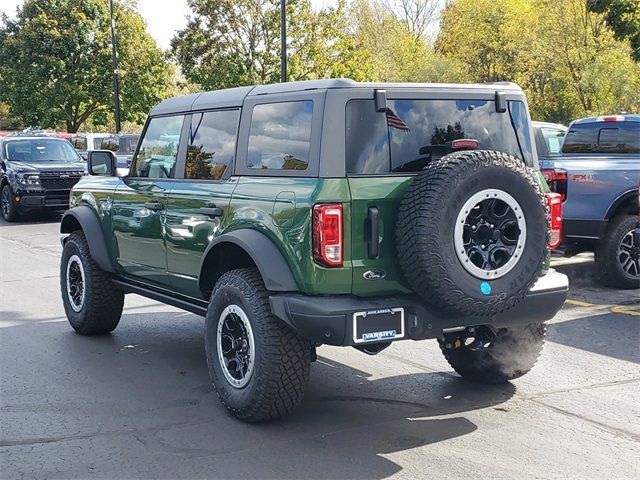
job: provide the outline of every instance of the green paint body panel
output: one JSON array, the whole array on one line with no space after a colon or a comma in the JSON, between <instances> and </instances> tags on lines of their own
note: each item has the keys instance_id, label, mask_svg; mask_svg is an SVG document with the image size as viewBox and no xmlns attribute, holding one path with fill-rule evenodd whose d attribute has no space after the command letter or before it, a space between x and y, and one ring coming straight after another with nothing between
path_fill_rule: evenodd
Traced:
<instances>
[{"instance_id":1,"label":"green paint body panel","mask_svg":"<svg viewBox=\"0 0 640 480\"><path fill-rule=\"evenodd\" d=\"M176 182L170 194L166 211L166 232L165 237L167 256L167 274L169 278L169 288L186 295L198 298L202 296L198 283L204 251L212 241L224 232L228 221L232 194L237 184L237 178L219 182L209 181L182 181ZM199 212L199 208L221 208L224 215L220 218L212 218Z\"/></svg>"},{"instance_id":2,"label":"green paint body panel","mask_svg":"<svg viewBox=\"0 0 640 480\"><path fill-rule=\"evenodd\" d=\"M379 177L353 177L348 179L352 198L352 215L351 230L352 234L353 294L365 296L404 293L409 291L397 260L395 237L397 213L398 207L403 195L413 176L393 176ZM368 227L368 216L369 208L377 208L379 213L379 255L375 258L369 258L367 241L370 234ZM367 280L362 276L368 271L375 271L384 272L384 277L373 280Z\"/></svg>"},{"instance_id":3,"label":"green paint body panel","mask_svg":"<svg viewBox=\"0 0 640 480\"><path fill-rule=\"evenodd\" d=\"M151 180L85 177L74 187L72 203L76 205L85 204L93 209L100 220L110 255L119 273L195 298L203 298L198 282L204 252L214 239L227 232L245 228L254 229L266 235L279 249L286 261L301 292L312 295L353 294L366 297L410 292L397 260L395 230L398 206L413 176L388 176L337 178L232 177L223 181ZM313 261L311 231L313 205L318 203L341 203L344 210L344 263L342 268L324 268ZM379 255L370 259L368 252L368 208L377 208L380 220ZM211 218L199 212L202 207L222 208L223 217ZM146 201L163 203L163 209L155 212L144 208ZM383 278L365 279L365 272L384 273ZM537 178L545 189L546 183L539 173Z\"/></svg>"},{"instance_id":4,"label":"green paint body panel","mask_svg":"<svg viewBox=\"0 0 640 480\"><path fill-rule=\"evenodd\" d=\"M86 204L98 213L111 256L119 274L131 277L195 298L203 298L198 282L204 252L213 240L224 233L246 228L254 229L266 235L278 248L287 262L301 292L314 295L347 294L352 293L351 232L347 227L344 233L344 264L342 268L325 268L313 262L311 232L312 206L317 203L342 203L346 227L351 224L351 208L349 186L346 178L338 179L259 177L232 177L224 181L167 181L94 177L83 177L73 190L74 205ZM223 209L222 218L211 218L198 212L200 208L213 206ZM159 202L165 206L161 211L154 212L144 208L145 202Z\"/></svg>"},{"instance_id":5,"label":"green paint body panel","mask_svg":"<svg viewBox=\"0 0 640 480\"><path fill-rule=\"evenodd\" d=\"M311 233L312 207L317 203L342 203L344 211L344 225L350 225L350 197L347 179L330 179L283 177L241 177L233 194L229 217L225 227L226 231L242 228L251 228L262 232L274 242L287 261L297 285L304 294L351 294L352 283L351 264L351 232L345 228L344 237L344 264L342 268L325 268L318 265L313 261ZM287 192L285 197L281 192Z\"/></svg>"}]
</instances>

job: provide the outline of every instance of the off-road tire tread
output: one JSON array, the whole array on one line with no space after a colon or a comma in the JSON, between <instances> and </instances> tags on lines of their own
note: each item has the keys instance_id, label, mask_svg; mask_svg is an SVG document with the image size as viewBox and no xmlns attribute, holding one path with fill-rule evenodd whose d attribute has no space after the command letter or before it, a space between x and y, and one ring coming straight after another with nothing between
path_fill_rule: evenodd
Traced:
<instances>
[{"instance_id":1,"label":"off-road tire tread","mask_svg":"<svg viewBox=\"0 0 640 480\"><path fill-rule=\"evenodd\" d=\"M122 314L124 303L124 292L112 282L110 274L102 270L95 262L91 256L89 247L83 231L75 231L67 237L63 251L60 272L60 281L62 298L67 317L74 316L81 316L81 322L70 323L76 332L83 335L97 335L110 333L117 327ZM84 305L81 312L76 312L67 304L66 281L66 269L68 256L64 250L75 244L84 267L86 288Z\"/></svg>"},{"instance_id":2,"label":"off-road tire tread","mask_svg":"<svg viewBox=\"0 0 640 480\"><path fill-rule=\"evenodd\" d=\"M513 308L524 298L543 270L548 253L547 247L549 236L549 214L543 193L533 171L520 160L506 153L481 150L455 152L427 165L411 182L400 204L396 229L396 242L400 266L410 286L430 304L443 311L464 315L483 316L498 314ZM502 297L494 296L486 300L476 300L466 295L452 280L447 273L447 267L439 253L442 239L438 229L439 220L445 209L446 200L472 172L485 168L497 166L507 167L521 174L535 191L546 211L547 237L544 247L540 253L540 263L535 276L522 288L510 295Z\"/></svg>"},{"instance_id":3,"label":"off-road tire tread","mask_svg":"<svg viewBox=\"0 0 640 480\"><path fill-rule=\"evenodd\" d=\"M494 340L493 344L485 350L473 351L464 346L457 349L446 348L445 342L439 340L440 349L450 366L465 379L478 383L491 384L497 384L504 383L522 376L531 370L537 361L543 348L546 331L546 323L534 323L521 327L498 330L498 338Z\"/></svg>"},{"instance_id":4,"label":"off-road tire tread","mask_svg":"<svg viewBox=\"0 0 640 480\"><path fill-rule=\"evenodd\" d=\"M216 284L212 293L212 299L218 290L226 286L234 286L240 290L253 310L248 315L256 314L257 326L253 326L254 332L254 342L260 342L265 353L260 369L263 375L257 376L258 364L254 368L254 375L249 382L258 382L251 405L243 408L235 408L228 403L223 393L214 385L217 394L221 402L233 416L247 422L259 422L273 420L283 417L292 412L302 400L310 377L311 349L310 343L298 335L272 314L269 299L269 294L258 270L254 268L244 268L230 271L223 274ZM224 388L234 388L228 385Z\"/></svg>"},{"instance_id":5,"label":"off-road tire tread","mask_svg":"<svg viewBox=\"0 0 640 480\"><path fill-rule=\"evenodd\" d=\"M636 289L640 288L640 279L636 280L630 279L622 273L618 260L616 257L618 245L621 240L622 236L635 227L638 221L637 216L631 215L621 215L614 218L603 237L598 243L596 247L595 254L596 279L603 285L614 288L627 289Z\"/></svg>"}]
</instances>

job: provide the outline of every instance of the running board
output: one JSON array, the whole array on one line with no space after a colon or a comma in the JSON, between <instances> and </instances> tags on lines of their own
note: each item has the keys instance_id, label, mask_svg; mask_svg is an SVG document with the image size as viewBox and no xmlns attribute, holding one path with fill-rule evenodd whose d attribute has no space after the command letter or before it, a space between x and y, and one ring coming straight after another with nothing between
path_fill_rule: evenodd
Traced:
<instances>
[{"instance_id":1,"label":"running board","mask_svg":"<svg viewBox=\"0 0 640 480\"><path fill-rule=\"evenodd\" d=\"M134 293L153 300L176 307L203 317L206 317L207 304L204 300L200 300L193 298L180 295L170 294L149 286L124 280L120 278L112 278L113 283L123 289L125 293Z\"/></svg>"}]
</instances>

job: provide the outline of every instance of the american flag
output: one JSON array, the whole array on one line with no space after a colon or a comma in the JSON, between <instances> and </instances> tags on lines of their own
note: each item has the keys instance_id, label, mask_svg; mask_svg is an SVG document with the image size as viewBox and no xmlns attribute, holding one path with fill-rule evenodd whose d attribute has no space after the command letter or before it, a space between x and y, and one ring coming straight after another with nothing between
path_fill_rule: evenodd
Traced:
<instances>
[{"instance_id":1,"label":"american flag","mask_svg":"<svg viewBox=\"0 0 640 480\"><path fill-rule=\"evenodd\" d=\"M410 129L390 108L386 108L386 114L387 124L389 127L398 129L409 133Z\"/></svg>"}]
</instances>

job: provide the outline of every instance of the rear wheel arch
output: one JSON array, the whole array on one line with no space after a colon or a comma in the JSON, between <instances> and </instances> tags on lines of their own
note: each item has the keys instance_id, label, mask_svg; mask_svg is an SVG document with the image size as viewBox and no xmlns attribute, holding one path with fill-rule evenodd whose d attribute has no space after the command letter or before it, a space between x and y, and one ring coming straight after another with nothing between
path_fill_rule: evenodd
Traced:
<instances>
[{"instance_id":1,"label":"rear wheel arch","mask_svg":"<svg viewBox=\"0 0 640 480\"><path fill-rule=\"evenodd\" d=\"M628 191L619 196L612 204L607 211L605 216L606 220L611 220L620 215L629 214L633 214L637 215L639 212L639 204L638 197L640 196L637 188Z\"/></svg>"},{"instance_id":2,"label":"rear wheel arch","mask_svg":"<svg viewBox=\"0 0 640 480\"><path fill-rule=\"evenodd\" d=\"M282 291L295 292L299 290L292 273L284 257L272 240L262 233L249 229L240 229L219 236L208 246L204 253L200 269L199 286L204 298L208 298L217 280L226 272L234 269L252 267L257 268L264 282L266 289L270 291Z\"/></svg>"},{"instance_id":3,"label":"rear wheel arch","mask_svg":"<svg viewBox=\"0 0 640 480\"><path fill-rule=\"evenodd\" d=\"M97 217L90 207L86 206L78 206L66 211L62 217L60 229L60 234L69 234L79 230L83 232L87 240L91 256L98 266L104 271L112 273L115 271L109 254L100 223Z\"/></svg>"}]
</instances>

